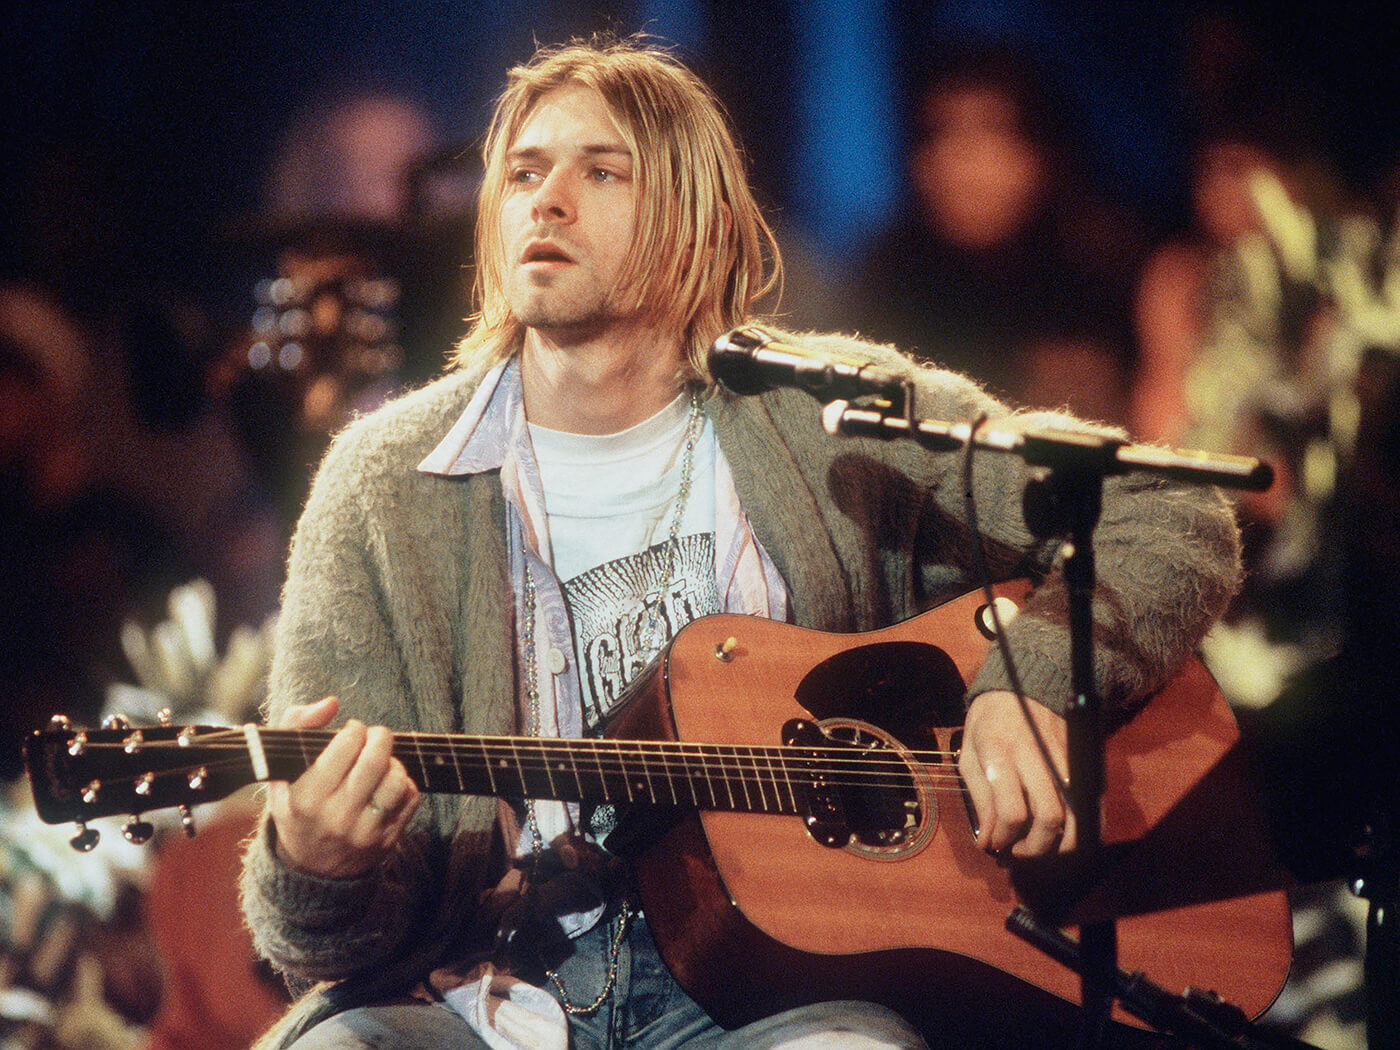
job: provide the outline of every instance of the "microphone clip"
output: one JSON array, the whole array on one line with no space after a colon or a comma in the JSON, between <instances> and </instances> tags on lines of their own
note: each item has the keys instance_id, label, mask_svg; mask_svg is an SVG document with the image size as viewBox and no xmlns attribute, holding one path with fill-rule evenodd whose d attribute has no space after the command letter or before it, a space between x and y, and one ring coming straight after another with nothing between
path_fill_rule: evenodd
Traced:
<instances>
[{"instance_id":1,"label":"microphone clip","mask_svg":"<svg viewBox=\"0 0 1400 1050\"><path fill-rule=\"evenodd\" d=\"M709 366L716 378L735 394L750 395L781 387L801 389L825 404L873 396L882 400L890 411L903 415L912 400L912 382L906 377L866 361L828 356L784 344L759 326L747 326L734 329L717 339L709 353Z\"/></svg>"}]
</instances>

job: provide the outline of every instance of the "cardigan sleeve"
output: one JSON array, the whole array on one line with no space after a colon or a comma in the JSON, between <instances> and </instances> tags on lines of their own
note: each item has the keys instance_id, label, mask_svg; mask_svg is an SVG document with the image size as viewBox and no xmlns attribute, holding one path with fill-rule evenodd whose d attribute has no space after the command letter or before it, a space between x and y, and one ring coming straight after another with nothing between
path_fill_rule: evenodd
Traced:
<instances>
[{"instance_id":1,"label":"cardigan sleeve","mask_svg":"<svg viewBox=\"0 0 1400 1050\"><path fill-rule=\"evenodd\" d=\"M1033 536L1023 518L1023 494L1036 472L1016 455L985 450L972 453L972 491L979 534L973 537L966 510L965 451L931 452L908 441L825 437L808 418L816 415L806 394L780 389L764 396L826 514L855 601L884 601L893 617L907 616L979 584L973 543L982 543L994 580L1028 575L1039 582L1006 634L1026 694L1061 712L1071 698L1069 630L1060 540ZM1093 537L1097 577L1093 608L1096 685L1107 706L1130 707L1169 681L1237 591L1240 572L1239 536L1230 505L1218 491L1131 472L1104 481L1101 516ZM984 418L996 428L1089 430L1121 438L1123 433L1056 412L1012 411L963 375L916 364L893 349L838 336L790 336L820 355L869 360L910 375L916 387L914 410L919 417L955 422ZM1010 687L1010 677L995 646L969 687L968 695ZM865 578L872 571L883 582L873 586Z\"/></svg>"},{"instance_id":2,"label":"cardigan sleeve","mask_svg":"<svg viewBox=\"0 0 1400 1050\"><path fill-rule=\"evenodd\" d=\"M370 490L360 465L364 457L352 441L341 441L329 454L316 479L293 541L282 609L278 619L266 714L269 724L276 724L288 707L335 695L341 699L340 723L353 716L371 724L401 725L408 703L402 659L386 616L365 501ZM361 879L324 879L291 869L273 852L275 829L267 819L247 848L242 887L244 909L258 950L282 972L303 980L335 979L370 969L391 956L431 903L434 885L428 857L434 852L427 824L420 815L386 863Z\"/></svg>"},{"instance_id":3,"label":"cardigan sleeve","mask_svg":"<svg viewBox=\"0 0 1400 1050\"><path fill-rule=\"evenodd\" d=\"M1210 487L1172 482L1139 471L1104 479L1100 517L1092 537L1096 585L1093 608L1096 689L1107 707L1130 708L1166 683L1195 648L1238 589L1241 548L1232 509L1220 492ZM1028 570L1043 579L1007 630L1007 638L1025 693L1061 713L1072 697L1067 591L1063 574L1062 537L1044 539L1031 535L1023 513L1024 492L1037 471L1012 453L973 452L973 493L981 539L1002 576ZM1093 430L1115 438L1122 434L1054 412L1010 412L971 383L948 373L926 372L920 382L925 414L938 418L972 420L985 413L994 425L1022 430ZM940 524L959 530L970 548L964 481L965 451L943 455L944 481L931 489ZM1010 689L1011 679L995 645L968 689L969 698L990 689Z\"/></svg>"}]
</instances>

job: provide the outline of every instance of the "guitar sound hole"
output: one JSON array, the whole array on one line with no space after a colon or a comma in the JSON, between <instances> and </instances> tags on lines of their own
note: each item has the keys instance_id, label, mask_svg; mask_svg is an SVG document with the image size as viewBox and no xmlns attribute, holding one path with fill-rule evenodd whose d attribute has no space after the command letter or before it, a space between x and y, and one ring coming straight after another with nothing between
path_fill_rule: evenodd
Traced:
<instances>
[{"instance_id":1,"label":"guitar sound hole","mask_svg":"<svg viewBox=\"0 0 1400 1050\"><path fill-rule=\"evenodd\" d=\"M852 760L841 764L848 771L840 779L839 796L845 824L852 837L844 848L876 859L899 859L923 847L931 836L937 815L927 774L895 738L869 723L839 718L820 721L821 731L830 741L852 749ZM860 762L861 755L870 758L868 763Z\"/></svg>"}]
</instances>

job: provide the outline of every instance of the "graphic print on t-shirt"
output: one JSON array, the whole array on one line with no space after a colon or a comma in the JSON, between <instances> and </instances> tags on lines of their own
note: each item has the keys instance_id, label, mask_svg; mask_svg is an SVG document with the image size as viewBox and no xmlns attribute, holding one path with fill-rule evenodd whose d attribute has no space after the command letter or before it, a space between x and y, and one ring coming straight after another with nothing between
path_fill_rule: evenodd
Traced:
<instances>
[{"instance_id":1,"label":"graphic print on t-shirt","mask_svg":"<svg viewBox=\"0 0 1400 1050\"><path fill-rule=\"evenodd\" d=\"M598 565L566 582L563 587L573 620L582 697L584 732L594 732L626 686L656 653L645 651L649 615L670 560L670 540L640 553ZM670 639L680 627L694 619L719 611L714 576L714 534L698 533L679 537L671 581L660 604L659 645Z\"/></svg>"}]
</instances>

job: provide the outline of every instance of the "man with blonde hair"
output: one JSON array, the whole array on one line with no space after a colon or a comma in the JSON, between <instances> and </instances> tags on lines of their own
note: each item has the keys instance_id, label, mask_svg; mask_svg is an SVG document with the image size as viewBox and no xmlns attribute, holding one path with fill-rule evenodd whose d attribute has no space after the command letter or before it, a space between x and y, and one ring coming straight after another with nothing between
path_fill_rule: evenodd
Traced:
<instances>
[{"instance_id":1,"label":"man with blonde hair","mask_svg":"<svg viewBox=\"0 0 1400 1050\"><path fill-rule=\"evenodd\" d=\"M700 80L663 51L629 39L548 48L512 72L487 136L477 244L478 314L450 373L346 428L321 467L294 543L270 689L269 720L301 729L344 724L298 780L270 784L265 825L248 850L244 902L260 951L298 983L328 982L289 1027L298 1048L385 1046L922 1047L908 1021L885 1007L854 1001L808 1004L726 1031L689 997L661 963L626 863L602 848L610 812L574 803L421 793L393 748L393 731L566 738L595 735L622 693L685 622L713 612L743 612L835 632L883 627L973 585L955 457L824 435L812 400L793 390L741 398L709 382L704 351L725 330L745 322L776 280L778 256L719 105ZM1238 542L1228 510L1216 496L1125 477L1107 485L1100 538L1099 685L1105 698L1125 705L1158 687L1192 648L1235 588ZM980 819L979 846L1024 856L1069 849L1075 831L996 658L971 683L960 769ZM1061 584L1053 545L1032 539L1019 517L1025 469L1005 456L978 468L978 504L998 568L1045 576L1008 632L1037 721L1062 769L1069 679ZM947 372L914 369L894 351L842 338L807 336L804 346L909 370L926 413L952 419L1007 412L971 383Z\"/></svg>"}]
</instances>

